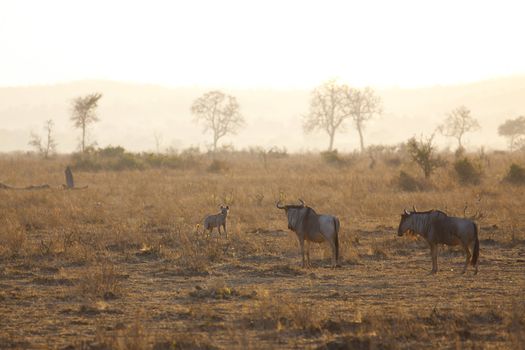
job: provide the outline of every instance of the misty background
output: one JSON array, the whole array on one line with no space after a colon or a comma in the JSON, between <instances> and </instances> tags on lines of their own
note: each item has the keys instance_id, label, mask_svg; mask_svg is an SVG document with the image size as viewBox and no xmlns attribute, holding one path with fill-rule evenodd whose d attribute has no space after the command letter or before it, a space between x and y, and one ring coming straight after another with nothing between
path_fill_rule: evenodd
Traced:
<instances>
[{"instance_id":1,"label":"misty background","mask_svg":"<svg viewBox=\"0 0 525 350\"><path fill-rule=\"evenodd\" d=\"M264 1L221 0L169 1L158 0L114 1L93 0L88 4L67 0L2 0L0 6L0 152L28 151L31 132L43 136L44 121L51 119L58 152L67 153L78 150L80 132L70 120L73 99L93 93L102 93L96 112L100 120L88 126L88 142L96 141L99 147L120 145L131 151L156 151L158 140L161 152L169 147L179 150L196 145L205 152L211 144L211 134L202 135L202 125L194 123L189 109L195 100L210 90L220 90L236 98L246 122L237 135L226 135L219 144L232 144L237 150L252 147L284 147L290 152L326 150L329 136L322 132L304 134L302 117L309 112L311 90L329 80L355 88L372 87L382 99L383 114L365 123L364 145L397 144L415 136L429 136L452 110L463 104L480 123L482 129L465 135L466 150L507 148L506 140L497 134L497 127L505 121L525 114L525 47L523 43L523 18L525 3L517 0L479 1L358 0ZM340 151L359 150L359 138L353 125L348 122L346 132L336 132L334 147ZM456 148L455 140L436 134L435 143L441 148Z\"/></svg>"},{"instance_id":2,"label":"misty background","mask_svg":"<svg viewBox=\"0 0 525 350\"><path fill-rule=\"evenodd\" d=\"M156 151L156 137L160 142L160 151L165 151L169 147L179 150L189 147L199 147L203 152L209 148L212 134L203 134L201 125L194 123L190 110L191 102L210 89L197 87L183 88L172 88L159 85L103 81L98 80L23 87L0 87L0 151L30 150L28 143L31 132L42 134L45 120L52 119L55 123L55 135L58 153L68 153L78 150L79 130L73 128L71 118L73 98L100 91L103 96L96 111L100 121L89 126L89 141L96 141L99 147L119 145L131 151ZM412 136L429 135L446 119L446 113L463 104L472 111L472 116L480 122L481 130L469 133L465 137L465 145L468 150L475 150L482 146L488 149L507 149L507 141L497 134L497 127L507 119L514 118L524 113L525 75L488 80L469 84L415 88L389 88L376 90L383 102L384 112L366 124L365 145L385 145L403 142ZM329 138L323 131L305 135L302 126L302 118L308 111L311 90L302 89L260 89L221 89L237 97L241 112L246 120L246 126L235 135L228 135L219 141L221 145L232 144L237 150L258 146L267 148L275 146L284 147L291 152L326 150ZM359 149L359 138L353 125L348 121L346 131L335 135L335 148L341 151L351 151ZM436 134L436 144L441 148L456 148L456 140Z\"/></svg>"}]
</instances>

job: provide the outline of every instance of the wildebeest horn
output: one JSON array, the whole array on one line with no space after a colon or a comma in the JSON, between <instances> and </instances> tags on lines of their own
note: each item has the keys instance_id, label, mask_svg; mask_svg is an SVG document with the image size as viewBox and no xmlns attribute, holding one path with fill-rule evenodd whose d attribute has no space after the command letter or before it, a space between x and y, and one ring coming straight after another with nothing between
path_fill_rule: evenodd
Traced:
<instances>
[{"instance_id":1,"label":"wildebeest horn","mask_svg":"<svg viewBox=\"0 0 525 350\"><path fill-rule=\"evenodd\" d=\"M409 215L410 214L405 208L404 210L404 214Z\"/></svg>"},{"instance_id":2,"label":"wildebeest horn","mask_svg":"<svg viewBox=\"0 0 525 350\"><path fill-rule=\"evenodd\" d=\"M281 206L279 205L281 201L280 200L276 203L276 207L279 209L285 209L285 206Z\"/></svg>"},{"instance_id":3,"label":"wildebeest horn","mask_svg":"<svg viewBox=\"0 0 525 350\"><path fill-rule=\"evenodd\" d=\"M413 212L417 212L415 205L413 205Z\"/></svg>"},{"instance_id":4,"label":"wildebeest horn","mask_svg":"<svg viewBox=\"0 0 525 350\"><path fill-rule=\"evenodd\" d=\"M303 206L304 208L305 204L303 200L299 198L299 200L302 206Z\"/></svg>"}]
</instances>

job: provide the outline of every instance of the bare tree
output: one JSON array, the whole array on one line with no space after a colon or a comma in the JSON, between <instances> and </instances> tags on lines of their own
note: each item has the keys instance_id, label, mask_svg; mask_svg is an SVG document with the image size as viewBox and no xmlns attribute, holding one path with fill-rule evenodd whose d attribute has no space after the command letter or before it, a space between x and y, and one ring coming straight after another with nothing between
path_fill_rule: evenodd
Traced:
<instances>
[{"instance_id":1,"label":"bare tree","mask_svg":"<svg viewBox=\"0 0 525 350\"><path fill-rule=\"evenodd\" d=\"M318 129L326 131L330 138L328 151L332 151L334 142L335 134L338 130L345 131L345 120L349 119L353 120L360 137L360 145L361 151L364 151L364 139L363 134L365 122L382 111L381 100L371 88L359 89L351 88L344 84L338 84L333 80L325 83L314 90L311 95L310 106L310 111L303 121L303 127L306 132L310 132Z\"/></svg>"},{"instance_id":2,"label":"bare tree","mask_svg":"<svg viewBox=\"0 0 525 350\"><path fill-rule=\"evenodd\" d=\"M335 80L330 80L313 90L311 94L310 105L310 110L303 120L303 130L308 133L318 129L326 131L329 136L329 145L328 150L332 152L333 148L335 134L338 129L344 130L344 121L350 117L348 111L344 109L346 98L346 93L349 88L345 85L338 85Z\"/></svg>"},{"instance_id":3,"label":"bare tree","mask_svg":"<svg viewBox=\"0 0 525 350\"><path fill-rule=\"evenodd\" d=\"M96 109L98 106L98 101L103 95L99 93L93 93L82 97L78 97L73 100L73 114L70 119L74 122L74 127L82 129L82 133L80 146L82 154L86 148L86 130L88 125L95 122L99 121L99 120L96 114Z\"/></svg>"},{"instance_id":4,"label":"bare tree","mask_svg":"<svg viewBox=\"0 0 525 350\"><path fill-rule=\"evenodd\" d=\"M372 118L375 115L382 113L382 105L381 98L370 88L369 87L362 89L348 88L344 90L346 96L345 101L344 110L350 115L359 134L360 140L360 149L362 153L365 150L363 133L366 122Z\"/></svg>"},{"instance_id":5,"label":"bare tree","mask_svg":"<svg viewBox=\"0 0 525 350\"><path fill-rule=\"evenodd\" d=\"M160 148L161 150L161 146L163 139L162 135L160 132L156 131L154 133L155 144L156 146L156 153L159 154L161 153Z\"/></svg>"},{"instance_id":6,"label":"bare tree","mask_svg":"<svg viewBox=\"0 0 525 350\"><path fill-rule=\"evenodd\" d=\"M204 126L203 132L212 131L213 135L213 151L217 151L217 144L220 138L228 134L236 134L239 128L243 126L245 122L243 117L239 111L239 104L234 96L227 95L220 91L210 91L195 100L191 107L191 111L195 118L195 122L202 122Z\"/></svg>"},{"instance_id":7,"label":"bare tree","mask_svg":"<svg viewBox=\"0 0 525 350\"><path fill-rule=\"evenodd\" d=\"M448 137L452 137L456 139L458 143L458 150L462 150L463 148L462 140L465 133L478 130L481 128L477 120L471 116L471 112L466 106L460 106L448 114L448 116L443 125L438 127L438 131L443 135Z\"/></svg>"},{"instance_id":8,"label":"bare tree","mask_svg":"<svg viewBox=\"0 0 525 350\"><path fill-rule=\"evenodd\" d=\"M525 116L521 116L514 119L508 119L502 124L498 127L498 131L499 135L508 138L510 151L513 151L520 143L525 143L525 138L522 136L525 136Z\"/></svg>"},{"instance_id":9,"label":"bare tree","mask_svg":"<svg viewBox=\"0 0 525 350\"><path fill-rule=\"evenodd\" d=\"M47 160L56 150L57 144L53 136L53 132L54 124L53 120L50 119L45 122L44 127L46 134L46 138L45 143L42 142L42 138L34 132L31 133L31 138L29 142L29 145L33 146L39 154L40 153Z\"/></svg>"}]
</instances>

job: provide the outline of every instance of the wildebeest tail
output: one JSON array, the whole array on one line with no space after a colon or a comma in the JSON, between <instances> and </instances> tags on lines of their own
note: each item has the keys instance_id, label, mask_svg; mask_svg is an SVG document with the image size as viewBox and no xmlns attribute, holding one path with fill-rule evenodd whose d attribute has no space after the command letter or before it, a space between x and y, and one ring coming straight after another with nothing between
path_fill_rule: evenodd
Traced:
<instances>
[{"instance_id":1,"label":"wildebeest tail","mask_svg":"<svg viewBox=\"0 0 525 350\"><path fill-rule=\"evenodd\" d=\"M476 223L473 223L474 227L475 235L475 242L473 254L471 261L471 263L474 267L476 265L479 257L479 244L478 231L478 227Z\"/></svg>"},{"instance_id":2,"label":"wildebeest tail","mask_svg":"<svg viewBox=\"0 0 525 350\"><path fill-rule=\"evenodd\" d=\"M340 227L340 223L338 218L334 217L335 238L335 247L336 263L340 262L339 261L339 240L338 236Z\"/></svg>"}]
</instances>

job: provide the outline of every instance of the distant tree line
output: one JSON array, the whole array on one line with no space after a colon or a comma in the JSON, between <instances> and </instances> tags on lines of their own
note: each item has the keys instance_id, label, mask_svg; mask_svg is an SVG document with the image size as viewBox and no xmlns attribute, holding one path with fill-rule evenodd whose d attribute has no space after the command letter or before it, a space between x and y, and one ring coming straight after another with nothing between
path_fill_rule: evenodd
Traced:
<instances>
[{"instance_id":1,"label":"distant tree line","mask_svg":"<svg viewBox=\"0 0 525 350\"><path fill-rule=\"evenodd\" d=\"M360 89L337 83L335 80L330 80L314 89L311 93L308 113L303 116L302 126L306 134L321 130L329 136L328 151L334 151L335 137L337 133L345 132L350 124L356 129L359 137L360 152L366 152L364 132L367 122L383 112L382 100L374 90L368 87ZM218 90L212 90L195 99L190 109L195 121L203 126L203 133L211 132L212 136L211 149L216 153L219 141L228 135L234 135L246 124L237 99ZM73 99L70 118L74 127L81 130L79 142L79 152L84 153L97 144L88 142L88 127L99 120L97 113L98 103L102 97L102 93L93 93ZM435 131L447 137L454 138L457 142L457 154L464 152L464 139L466 134L481 129L478 120L471 115L471 111L465 106L459 106L446 115L444 122ZM520 116L514 119L509 119L499 126L498 134L508 139L509 149L513 151L525 147L525 116ZM44 128L45 134L44 138L34 132L31 133L29 144L46 159L55 153L57 144L54 134L54 123L52 119L45 121ZM432 154L434 133L424 141L413 138L407 142L415 158L423 159L425 154ZM437 165L428 158L424 170L426 178ZM154 135L157 153L160 153L161 134L156 131Z\"/></svg>"}]
</instances>

